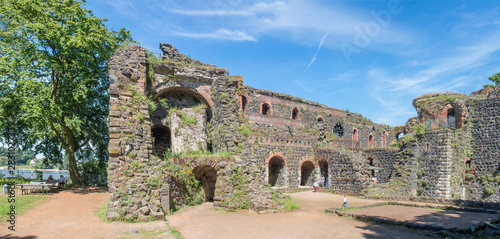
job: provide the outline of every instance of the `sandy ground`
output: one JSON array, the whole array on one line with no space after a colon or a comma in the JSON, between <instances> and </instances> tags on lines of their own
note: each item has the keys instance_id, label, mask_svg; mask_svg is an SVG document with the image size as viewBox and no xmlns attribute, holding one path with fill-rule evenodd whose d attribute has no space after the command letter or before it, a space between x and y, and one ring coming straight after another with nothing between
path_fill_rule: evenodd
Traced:
<instances>
[{"instance_id":1,"label":"sandy ground","mask_svg":"<svg viewBox=\"0 0 500 239\"><path fill-rule=\"evenodd\" d=\"M69 189L63 190L50 196L47 202L32 209L17 218L16 222L15 233L8 229L6 223L0 224L0 238L87 238L106 238L129 237L132 230L149 231L159 230L168 232L170 229L167 224L163 221L144 223L116 223L104 222L94 214L100 208L101 208L109 197L110 194L98 188L88 190L74 189Z\"/></svg>"},{"instance_id":2,"label":"sandy ground","mask_svg":"<svg viewBox=\"0 0 500 239\"><path fill-rule=\"evenodd\" d=\"M187 208L166 217L168 222L162 221L143 223L113 223L101 221L94 213L107 201L109 194L98 188L84 190L78 189L67 189L51 195L46 202L17 217L15 232L9 231L6 223L0 224L0 238L172 238L170 227L177 229L187 239L232 238L250 238L254 239L279 238L421 238L426 236L409 229L398 227L358 221L354 219L323 213L326 208L339 207L342 203L343 196L326 193L303 192L290 195L303 207L295 212L259 214L251 211L235 212L214 211L212 203L207 203L194 207ZM421 220L425 217L434 218L430 223L447 224L447 219L456 220L455 212L439 212L439 210L390 206L378 207L358 210L364 214L368 214L368 210L376 210L375 214L398 219ZM379 201L361 199L354 197L348 197L348 206L353 206L371 204ZM478 220L477 216L485 216L485 214L466 213L458 215L461 220ZM140 234L130 234L134 230L139 230ZM441 215L445 217L436 217Z\"/></svg>"},{"instance_id":3,"label":"sandy ground","mask_svg":"<svg viewBox=\"0 0 500 239\"><path fill-rule=\"evenodd\" d=\"M258 214L254 212L240 212L236 213L216 211L212 209L212 205L208 203L199 206L186 209L167 217L168 224L181 232L186 239L207 238L292 238L423 238L414 231L402 228L363 222L335 215L328 215L324 213L325 208L337 207L342 204L343 196L324 193L303 192L290 195L303 207L293 212L282 213ZM353 197L348 197L348 202L350 206L370 204L376 201L364 200Z\"/></svg>"},{"instance_id":4,"label":"sandy ground","mask_svg":"<svg viewBox=\"0 0 500 239\"><path fill-rule=\"evenodd\" d=\"M426 225L434 225L441 226L448 229L453 227L462 228L466 228L484 221L490 221L499 217L499 215L495 214L479 213L459 211L442 210L438 209L424 208L401 206L383 206L379 207L366 208L352 211L350 212L354 214L362 214L370 216L376 216L389 219L396 219L400 221L410 221Z\"/></svg>"}]
</instances>

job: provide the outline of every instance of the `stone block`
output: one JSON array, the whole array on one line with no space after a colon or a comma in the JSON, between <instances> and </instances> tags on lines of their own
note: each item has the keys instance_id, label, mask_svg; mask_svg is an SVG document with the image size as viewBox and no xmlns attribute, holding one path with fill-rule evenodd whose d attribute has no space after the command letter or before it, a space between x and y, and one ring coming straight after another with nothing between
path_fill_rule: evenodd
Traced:
<instances>
[{"instance_id":1,"label":"stone block","mask_svg":"<svg viewBox=\"0 0 500 239\"><path fill-rule=\"evenodd\" d=\"M121 134L110 134L110 139L119 139Z\"/></svg>"},{"instance_id":2,"label":"stone block","mask_svg":"<svg viewBox=\"0 0 500 239\"><path fill-rule=\"evenodd\" d=\"M121 148L117 147L109 147L108 149L109 155L113 157L114 156L118 156L122 154L121 150L122 152Z\"/></svg>"},{"instance_id":3,"label":"stone block","mask_svg":"<svg viewBox=\"0 0 500 239\"><path fill-rule=\"evenodd\" d=\"M121 116L121 112L119 111L114 110L110 110L109 115L111 117L119 117Z\"/></svg>"}]
</instances>

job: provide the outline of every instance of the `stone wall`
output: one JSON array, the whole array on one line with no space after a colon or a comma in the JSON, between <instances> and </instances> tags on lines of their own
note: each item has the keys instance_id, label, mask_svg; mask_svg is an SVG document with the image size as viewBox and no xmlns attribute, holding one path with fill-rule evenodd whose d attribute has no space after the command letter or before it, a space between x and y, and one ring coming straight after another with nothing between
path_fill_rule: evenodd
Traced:
<instances>
[{"instance_id":1,"label":"stone wall","mask_svg":"<svg viewBox=\"0 0 500 239\"><path fill-rule=\"evenodd\" d=\"M322 159L328 160L329 170L329 189L330 189L337 193L343 193L351 195L358 195L370 184L370 173L366 162L366 158L362 156L360 152L355 151L341 150L339 151L331 149L320 149L316 151L316 157L321 160Z\"/></svg>"},{"instance_id":2,"label":"stone wall","mask_svg":"<svg viewBox=\"0 0 500 239\"><path fill-rule=\"evenodd\" d=\"M451 141L453 136L453 132L447 128L442 130L426 132L421 138L417 139L417 144L415 149L416 158L417 192L417 196L423 196L447 199L451 198L450 183L450 179L452 171L452 150Z\"/></svg>"},{"instance_id":3,"label":"stone wall","mask_svg":"<svg viewBox=\"0 0 500 239\"><path fill-rule=\"evenodd\" d=\"M382 148L378 149L367 149L363 150L363 154L367 159L368 163L371 158L373 161L373 166L383 168L379 169L375 176L377 183L387 183L389 180L395 165L397 161L398 157L399 148Z\"/></svg>"},{"instance_id":4,"label":"stone wall","mask_svg":"<svg viewBox=\"0 0 500 239\"><path fill-rule=\"evenodd\" d=\"M151 131L148 104L140 97L145 94L148 65L145 51L136 45L119 50L112 58L109 65L110 87L110 112L109 125L110 137L109 148L108 187L111 195L108 207L107 217L111 219L136 220L147 221L151 217L162 218L164 214L161 209L161 203L158 196L160 191L159 184L164 180L163 173L159 170L161 162L151 160L152 146Z\"/></svg>"},{"instance_id":5,"label":"stone wall","mask_svg":"<svg viewBox=\"0 0 500 239\"><path fill-rule=\"evenodd\" d=\"M492 94L489 98L483 99L473 100L471 104L473 111L472 116L470 120L473 126L472 131L472 139L471 143L472 151L470 166L470 172L473 176L467 194L467 199L476 200L481 200L493 202L500 202L500 191L498 188L500 184L500 180L499 176L500 170L500 98ZM496 90L500 89L497 86Z\"/></svg>"}]
</instances>

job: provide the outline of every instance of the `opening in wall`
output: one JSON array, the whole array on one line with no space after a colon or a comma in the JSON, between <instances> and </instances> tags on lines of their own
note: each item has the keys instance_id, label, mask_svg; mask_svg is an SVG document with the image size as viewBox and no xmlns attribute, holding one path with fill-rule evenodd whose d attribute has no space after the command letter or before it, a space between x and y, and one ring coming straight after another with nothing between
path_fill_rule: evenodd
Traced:
<instances>
[{"instance_id":1,"label":"opening in wall","mask_svg":"<svg viewBox=\"0 0 500 239\"><path fill-rule=\"evenodd\" d=\"M271 158L268 165L268 173L269 171L268 177L268 181L269 185L274 186L282 186L284 185L284 181L285 179L283 174L284 166L284 160L280 157L274 156L276 157Z\"/></svg>"},{"instance_id":2,"label":"opening in wall","mask_svg":"<svg viewBox=\"0 0 500 239\"><path fill-rule=\"evenodd\" d=\"M314 166L312 162L311 161L307 161L303 163L300 170L301 174L301 179L300 184L301 186L305 186L312 183L312 178L310 177L313 172L314 168Z\"/></svg>"},{"instance_id":3,"label":"opening in wall","mask_svg":"<svg viewBox=\"0 0 500 239\"><path fill-rule=\"evenodd\" d=\"M269 115L270 113L270 109L271 109L269 104L267 103L263 103L261 109L261 114L265 115Z\"/></svg>"},{"instance_id":4,"label":"opening in wall","mask_svg":"<svg viewBox=\"0 0 500 239\"><path fill-rule=\"evenodd\" d=\"M358 131L355 127L353 130L352 137L352 141L358 141Z\"/></svg>"},{"instance_id":5,"label":"opening in wall","mask_svg":"<svg viewBox=\"0 0 500 239\"><path fill-rule=\"evenodd\" d=\"M292 119L297 119L298 117L299 112L297 108L294 108L292 111Z\"/></svg>"},{"instance_id":6,"label":"opening in wall","mask_svg":"<svg viewBox=\"0 0 500 239\"><path fill-rule=\"evenodd\" d=\"M447 118L448 126L451 128L455 128L456 126L456 120L455 111L452 107L451 109L448 109L447 114Z\"/></svg>"},{"instance_id":7,"label":"opening in wall","mask_svg":"<svg viewBox=\"0 0 500 239\"><path fill-rule=\"evenodd\" d=\"M150 131L152 131L153 143L153 153L163 159L165 154L171 147L171 135L170 128L169 128L165 126L156 126Z\"/></svg>"},{"instance_id":8,"label":"opening in wall","mask_svg":"<svg viewBox=\"0 0 500 239\"><path fill-rule=\"evenodd\" d=\"M246 110L247 102L247 98L244 96L242 96L241 101L241 110L244 112L246 112L247 108Z\"/></svg>"},{"instance_id":9,"label":"opening in wall","mask_svg":"<svg viewBox=\"0 0 500 239\"><path fill-rule=\"evenodd\" d=\"M337 134L338 136L342 137L344 133L344 130L341 124L339 123L337 123L334 127L333 132Z\"/></svg>"}]
</instances>

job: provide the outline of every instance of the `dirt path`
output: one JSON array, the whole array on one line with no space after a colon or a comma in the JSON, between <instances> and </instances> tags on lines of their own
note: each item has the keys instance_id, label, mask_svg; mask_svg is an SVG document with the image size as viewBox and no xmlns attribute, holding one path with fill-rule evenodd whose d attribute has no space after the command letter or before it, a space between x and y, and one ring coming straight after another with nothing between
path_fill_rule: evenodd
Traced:
<instances>
[{"instance_id":1,"label":"dirt path","mask_svg":"<svg viewBox=\"0 0 500 239\"><path fill-rule=\"evenodd\" d=\"M290 238L423 238L414 231L401 228L357 221L353 219L340 217L335 215L326 215L323 211L327 208L341 206L343 196L324 193L303 192L290 195L293 199L302 205L302 209L292 212L285 213L259 214L252 212L243 212L235 213L216 211L212 209L212 204L208 203L181 211L167 217L168 224L180 231L183 236L187 239L201 238L205 239L214 238ZM348 202L350 206L370 204L374 201L348 197Z\"/></svg>"},{"instance_id":2,"label":"dirt path","mask_svg":"<svg viewBox=\"0 0 500 239\"><path fill-rule=\"evenodd\" d=\"M475 224L478 224L485 221L492 221L500 217L496 214L493 214L470 212L446 210L426 208L422 208L403 206L381 206L379 207L366 208L350 211L354 214L362 214L370 216L375 216L388 219L396 219L399 221L409 221L424 225L429 225L440 226L448 229L456 227L459 228L465 228L470 227Z\"/></svg>"},{"instance_id":3,"label":"dirt path","mask_svg":"<svg viewBox=\"0 0 500 239\"><path fill-rule=\"evenodd\" d=\"M146 231L156 231L165 232L164 236L158 238L164 238L169 236L169 228L164 221L151 222L147 223L115 223L103 222L94 213L103 205L109 197L109 193L105 192L102 189L94 188L89 190L73 189L68 189L57 193L50 196L47 202L34 208L17 218L15 232L8 230L6 224L0 224L0 238L86 238L105 238L130 237L138 234L130 234L131 230Z\"/></svg>"},{"instance_id":4,"label":"dirt path","mask_svg":"<svg viewBox=\"0 0 500 239\"><path fill-rule=\"evenodd\" d=\"M250 211L234 213L213 210L213 205L209 203L185 209L167 217L167 224L163 221L144 223L111 223L102 221L94 214L108 199L110 194L100 189L95 188L86 190L74 189L64 190L50 196L47 201L16 218L16 232L8 231L6 223L0 224L0 238L172 238L169 225L179 231L186 239L235 238L288 238L422 238L423 235L404 228L358 221L354 219L324 214L325 208L339 207L342 203L343 196L324 193L303 192L291 194L292 198L300 204L302 208L294 212L261 214ZM413 216L408 213L403 213L395 207L384 206L375 208L381 214L388 213L396 217ZM378 201L361 199L354 197L348 197L348 206L354 206L370 204ZM417 214L427 213L421 208L415 208ZM138 230L140 234L130 234L134 230ZM436 223L443 223L437 219Z\"/></svg>"}]
</instances>

